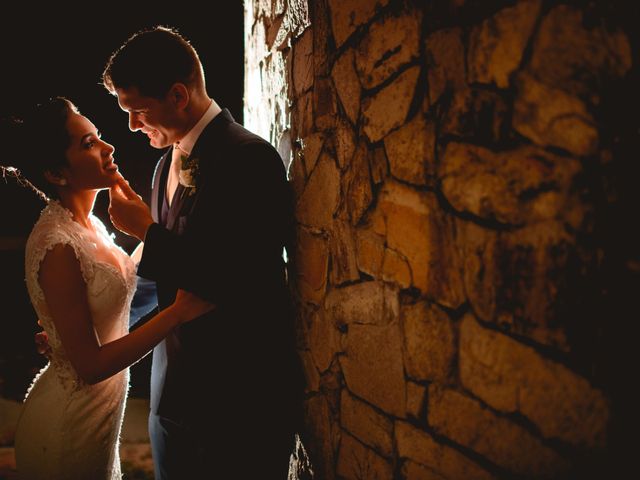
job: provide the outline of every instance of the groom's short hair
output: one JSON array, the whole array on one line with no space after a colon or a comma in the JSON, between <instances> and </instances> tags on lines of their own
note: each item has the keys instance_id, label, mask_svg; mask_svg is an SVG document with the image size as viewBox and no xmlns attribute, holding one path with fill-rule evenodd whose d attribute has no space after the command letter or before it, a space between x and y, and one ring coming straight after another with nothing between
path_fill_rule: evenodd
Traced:
<instances>
[{"instance_id":1,"label":"groom's short hair","mask_svg":"<svg viewBox=\"0 0 640 480\"><path fill-rule=\"evenodd\" d=\"M141 95L159 99L164 98L174 84L178 82L182 83L189 87L204 87L204 75L201 63L197 53L190 43L176 31L166 27L159 26L138 32L129 38L119 49L114 52L107 63L102 78L104 86L114 95L117 89L125 89L136 87Z\"/></svg>"}]
</instances>

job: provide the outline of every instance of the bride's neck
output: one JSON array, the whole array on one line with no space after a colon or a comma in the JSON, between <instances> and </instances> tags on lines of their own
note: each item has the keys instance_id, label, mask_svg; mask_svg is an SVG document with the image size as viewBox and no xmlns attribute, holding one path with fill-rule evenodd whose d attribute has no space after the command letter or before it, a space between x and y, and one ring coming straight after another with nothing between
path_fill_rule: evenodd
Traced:
<instances>
[{"instance_id":1,"label":"bride's neck","mask_svg":"<svg viewBox=\"0 0 640 480\"><path fill-rule=\"evenodd\" d=\"M92 225L89 219L89 216L92 212L97 194L97 190L87 190L83 191L60 191L60 201L61 205L71 211L74 221L87 228L91 229Z\"/></svg>"}]
</instances>

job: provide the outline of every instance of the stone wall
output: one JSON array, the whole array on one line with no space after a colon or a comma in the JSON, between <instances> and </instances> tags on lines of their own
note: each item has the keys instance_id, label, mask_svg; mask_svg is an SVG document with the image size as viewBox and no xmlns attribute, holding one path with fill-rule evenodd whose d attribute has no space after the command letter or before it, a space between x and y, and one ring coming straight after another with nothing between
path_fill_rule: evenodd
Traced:
<instances>
[{"instance_id":1,"label":"stone wall","mask_svg":"<svg viewBox=\"0 0 640 480\"><path fill-rule=\"evenodd\" d=\"M618 244L612 236L621 199L622 178L629 163L627 131L637 138L637 123L624 124L624 94L636 69L637 47L617 2L474 1L314 0L251 0L245 2L246 55L245 116L247 126L272 141L284 157L296 197L297 249L290 253L297 306L300 349L308 380L306 442L311 452L316 478L381 479L563 478L607 468L620 417L615 372L622 368L611 345L623 341L621 310L610 309L623 279L638 282L638 243Z\"/></svg>"}]
</instances>

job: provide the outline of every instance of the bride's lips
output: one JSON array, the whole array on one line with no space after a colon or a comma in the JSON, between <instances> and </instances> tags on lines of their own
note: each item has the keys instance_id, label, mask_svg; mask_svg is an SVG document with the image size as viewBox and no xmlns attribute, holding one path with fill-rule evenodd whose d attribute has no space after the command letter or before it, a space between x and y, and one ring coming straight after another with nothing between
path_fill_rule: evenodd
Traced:
<instances>
[{"instance_id":1,"label":"bride's lips","mask_svg":"<svg viewBox=\"0 0 640 480\"><path fill-rule=\"evenodd\" d=\"M118 168L117 164L114 163L113 159L110 159L108 162L103 165L103 169L105 170L114 172L118 170Z\"/></svg>"}]
</instances>

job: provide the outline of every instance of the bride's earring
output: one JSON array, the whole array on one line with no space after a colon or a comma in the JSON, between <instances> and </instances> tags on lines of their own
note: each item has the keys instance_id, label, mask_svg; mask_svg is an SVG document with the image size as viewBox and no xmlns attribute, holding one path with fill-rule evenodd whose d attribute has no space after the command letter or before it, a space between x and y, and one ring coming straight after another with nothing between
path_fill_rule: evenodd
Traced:
<instances>
[{"instance_id":1,"label":"bride's earring","mask_svg":"<svg viewBox=\"0 0 640 480\"><path fill-rule=\"evenodd\" d=\"M61 178L59 182L59 185L63 186L67 185L68 182L67 181L65 178Z\"/></svg>"}]
</instances>

